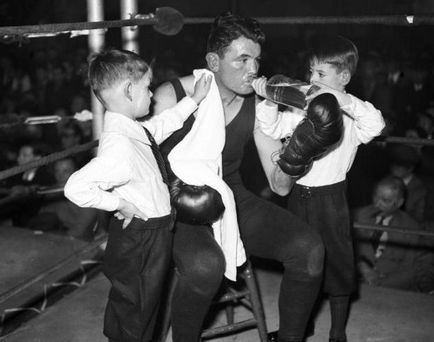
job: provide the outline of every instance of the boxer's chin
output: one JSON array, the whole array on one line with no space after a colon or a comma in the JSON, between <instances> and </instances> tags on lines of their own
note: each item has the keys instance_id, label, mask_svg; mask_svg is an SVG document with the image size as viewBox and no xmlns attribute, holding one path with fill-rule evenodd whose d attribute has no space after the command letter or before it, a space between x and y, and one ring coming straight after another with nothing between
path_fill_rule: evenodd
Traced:
<instances>
[{"instance_id":1,"label":"boxer's chin","mask_svg":"<svg viewBox=\"0 0 434 342\"><path fill-rule=\"evenodd\" d=\"M254 92L254 90L252 86L251 85L251 81L250 83L246 83L241 86L238 90L237 93L241 95L248 95Z\"/></svg>"}]
</instances>

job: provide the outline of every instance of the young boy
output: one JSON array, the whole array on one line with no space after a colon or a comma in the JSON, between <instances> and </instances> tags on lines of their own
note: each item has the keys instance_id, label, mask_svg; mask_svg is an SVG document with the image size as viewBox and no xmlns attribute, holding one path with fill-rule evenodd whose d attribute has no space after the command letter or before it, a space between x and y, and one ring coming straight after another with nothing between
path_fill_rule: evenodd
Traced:
<instances>
[{"instance_id":1,"label":"young boy","mask_svg":"<svg viewBox=\"0 0 434 342\"><path fill-rule=\"evenodd\" d=\"M355 272L350 220L346 194L346 175L352 164L359 144L368 142L380 134L385 125L381 113L368 102L364 102L344 91L356 69L358 58L358 51L354 44L342 36L319 40L312 47L310 58L310 82L320 87L319 91L307 98L308 101L322 93L330 93L334 95L344 113L343 118L344 133L342 138L331 151L313 161L311 168L306 174L297 179L289 197L288 208L320 232L326 249L326 259L324 271L324 291L329 294L332 322L330 333L330 341L339 342L346 341L345 327L348 311L350 294L355 290ZM303 115L292 113L278 113L277 105L265 100L257 105L257 120L260 128L275 139L279 139L291 134L302 119ZM252 85L260 96L266 97L264 79L259 79Z\"/></svg>"},{"instance_id":2,"label":"young boy","mask_svg":"<svg viewBox=\"0 0 434 342\"><path fill-rule=\"evenodd\" d=\"M201 101L208 93L211 82L208 78L200 78L194 87L194 93L163 113L141 123L136 119L148 115L152 94L149 88L152 74L148 65L137 54L128 51L110 50L95 55L89 62L89 79L92 90L106 109L103 131L100 140L97 156L70 177L65 187L65 196L79 206L96 208L108 211L116 211L115 216L120 220L112 219L109 228L109 235L104 260L104 272L112 285L105 313L104 332L110 341L125 342L151 342L153 329L160 299L161 285L167 270L171 253L173 217L168 189L156 142L160 143L173 132L180 128L189 115L194 112Z\"/></svg>"}]
</instances>

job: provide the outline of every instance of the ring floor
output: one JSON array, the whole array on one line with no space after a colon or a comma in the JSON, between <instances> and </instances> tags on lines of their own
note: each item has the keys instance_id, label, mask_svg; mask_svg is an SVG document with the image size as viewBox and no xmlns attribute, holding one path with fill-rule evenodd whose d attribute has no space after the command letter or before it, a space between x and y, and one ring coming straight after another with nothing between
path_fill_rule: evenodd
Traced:
<instances>
[{"instance_id":1,"label":"ring floor","mask_svg":"<svg viewBox=\"0 0 434 342\"><path fill-rule=\"evenodd\" d=\"M434 296L373 287L361 286L360 295L353 303L347 329L349 342L430 342L434 341ZM42 313L9 335L2 337L0 341L15 342L104 342L108 340L101 334L103 313L109 287L109 283L101 273L82 287L47 309ZM272 331L278 328L277 296L281 278L280 272L273 269L266 269L262 267L256 268L258 281L264 304L268 330ZM319 309L315 324L315 334L306 342L318 342L327 341L330 318L327 303ZM211 340L217 342L239 341L244 342L254 342L259 340L256 330L249 330L236 335L232 335ZM242 318L248 315L247 310L241 307L236 309L235 318ZM224 320L223 314L218 314L212 324ZM166 342L172 342L170 334Z\"/></svg>"}]
</instances>

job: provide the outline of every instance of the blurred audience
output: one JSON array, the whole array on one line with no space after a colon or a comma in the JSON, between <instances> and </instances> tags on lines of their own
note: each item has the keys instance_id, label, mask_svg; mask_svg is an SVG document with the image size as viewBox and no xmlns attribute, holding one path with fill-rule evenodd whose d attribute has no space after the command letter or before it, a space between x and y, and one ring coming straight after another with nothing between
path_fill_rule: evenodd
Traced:
<instances>
[{"instance_id":1,"label":"blurred audience","mask_svg":"<svg viewBox=\"0 0 434 342\"><path fill-rule=\"evenodd\" d=\"M46 218L50 216L52 217L51 221L54 225L51 230L55 230L76 238L89 241L93 240L97 225L97 217L98 211L93 208L83 208L79 207L65 198L62 191L44 196L44 202L39 212L39 217L44 221L48 221ZM54 166L55 186L62 189L68 179L78 168L75 160L71 157L54 162Z\"/></svg>"},{"instance_id":2,"label":"blurred audience","mask_svg":"<svg viewBox=\"0 0 434 342\"><path fill-rule=\"evenodd\" d=\"M356 238L357 264L361 279L367 284L375 286L382 286L406 290L415 289L415 260L418 253L418 236L396 232L389 232L378 230L368 230L356 229ZM354 221L360 223L399 227L409 230L416 230L420 228L416 221L404 211L400 209L404 202L405 190L405 185L400 178L391 176L383 179L375 187L371 204L356 210L354 214Z\"/></svg>"},{"instance_id":3,"label":"blurred audience","mask_svg":"<svg viewBox=\"0 0 434 342\"><path fill-rule=\"evenodd\" d=\"M425 216L425 211L427 191L424 182L415 174L416 168L420 161L420 154L414 147L402 144L391 144L389 148L390 160L390 174L399 178L403 181L406 187L405 200L403 208L409 215L420 223L424 222Z\"/></svg>"}]
</instances>

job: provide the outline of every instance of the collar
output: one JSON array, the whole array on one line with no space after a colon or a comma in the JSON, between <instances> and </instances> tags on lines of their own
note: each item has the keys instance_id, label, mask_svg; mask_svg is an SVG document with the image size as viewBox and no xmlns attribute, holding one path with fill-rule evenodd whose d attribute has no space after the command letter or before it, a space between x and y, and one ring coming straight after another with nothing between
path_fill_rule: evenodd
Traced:
<instances>
[{"instance_id":1,"label":"collar","mask_svg":"<svg viewBox=\"0 0 434 342\"><path fill-rule=\"evenodd\" d=\"M406 186L408 186L408 185L411 181L412 180L414 175L412 174L408 175L407 177L403 178L403 181Z\"/></svg>"},{"instance_id":2,"label":"collar","mask_svg":"<svg viewBox=\"0 0 434 342\"><path fill-rule=\"evenodd\" d=\"M148 145L152 145L151 144L147 136L141 123L135 120L131 119L124 115L116 112L106 111L104 118L104 133L116 133L121 134L135 140L137 140Z\"/></svg>"}]
</instances>

